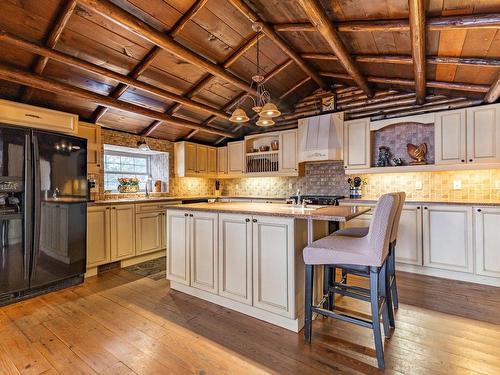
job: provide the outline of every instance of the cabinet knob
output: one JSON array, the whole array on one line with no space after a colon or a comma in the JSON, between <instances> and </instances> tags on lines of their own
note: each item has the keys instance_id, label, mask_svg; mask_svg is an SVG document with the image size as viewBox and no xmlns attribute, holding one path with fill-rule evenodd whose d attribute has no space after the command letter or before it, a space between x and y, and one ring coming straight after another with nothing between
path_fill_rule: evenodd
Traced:
<instances>
[{"instance_id":1,"label":"cabinet knob","mask_svg":"<svg viewBox=\"0 0 500 375\"><path fill-rule=\"evenodd\" d=\"M427 208L429 207L424 207L425 210L429 209Z\"/></svg>"},{"instance_id":2,"label":"cabinet knob","mask_svg":"<svg viewBox=\"0 0 500 375\"><path fill-rule=\"evenodd\" d=\"M477 209L477 212L482 212L482 209Z\"/></svg>"},{"instance_id":3,"label":"cabinet knob","mask_svg":"<svg viewBox=\"0 0 500 375\"><path fill-rule=\"evenodd\" d=\"M185 213L184 215L185 217L189 216L188 213Z\"/></svg>"},{"instance_id":4,"label":"cabinet knob","mask_svg":"<svg viewBox=\"0 0 500 375\"><path fill-rule=\"evenodd\" d=\"M252 222L256 223L257 221L257 219L253 219Z\"/></svg>"},{"instance_id":5,"label":"cabinet knob","mask_svg":"<svg viewBox=\"0 0 500 375\"><path fill-rule=\"evenodd\" d=\"M466 161L463 159L460 161L463 163Z\"/></svg>"},{"instance_id":6,"label":"cabinet knob","mask_svg":"<svg viewBox=\"0 0 500 375\"><path fill-rule=\"evenodd\" d=\"M420 210L420 206L417 206L417 210Z\"/></svg>"},{"instance_id":7,"label":"cabinet knob","mask_svg":"<svg viewBox=\"0 0 500 375\"><path fill-rule=\"evenodd\" d=\"M189 214L190 217L193 217L193 214Z\"/></svg>"},{"instance_id":8,"label":"cabinet knob","mask_svg":"<svg viewBox=\"0 0 500 375\"><path fill-rule=\"evenodd\" d=\"M250 220L251 219L247 218L246 217L245 222L250 222Z\"/></svg>"},{"instance_id":9,"label":"cabinet knob","mask_svg":"<svg viewBox=\"0 0 500 375\"><path fill-rule=\"evenodd\" d=\"M116 209L116 207L112 207L112 209Z\"/></svg>"},{"instance_id":10,"label":"cabinet knob","mask_svg":"<svg viewBox=\"0 0 500 375\"><path fill-rule=\"evenodd\" d=\"M473 162L473 159L469 159L469 162Z\"/></svg>"}]
</instances>

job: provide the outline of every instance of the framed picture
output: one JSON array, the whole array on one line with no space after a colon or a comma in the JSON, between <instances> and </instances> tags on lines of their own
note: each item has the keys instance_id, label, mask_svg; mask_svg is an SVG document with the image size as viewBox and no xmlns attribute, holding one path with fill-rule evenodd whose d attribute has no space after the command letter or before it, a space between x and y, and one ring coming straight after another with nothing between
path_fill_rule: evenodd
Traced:
<instances>
[{"instance_id":1,"label":"framed picture","mask_svg":"<svg viewBox=\"0 0 500 375\"><path fill-rule=\"evenodd\" d=\"M335 95L333 94L330 96L324 97L320 100L322 100L322 112L330 112L335 110L336 108L336 104Z\"/></svg>"}]
</instances>

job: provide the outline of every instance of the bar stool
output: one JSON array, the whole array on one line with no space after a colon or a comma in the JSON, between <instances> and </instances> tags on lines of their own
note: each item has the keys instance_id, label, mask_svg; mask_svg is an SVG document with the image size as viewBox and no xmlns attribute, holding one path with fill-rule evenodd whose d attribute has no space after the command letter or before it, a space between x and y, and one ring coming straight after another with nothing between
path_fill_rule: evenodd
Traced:
<instances>
[{"instance_id":1,"label":"bar stool","mask_svg":"<svg viewBox=\"0 0 500 375\"><path fill-rule=\"evenodd\" d=\"M363 237L353 237L337 235L331 235L315 241L304 249L303 256L306 265L305 276L305 340L310 344L312 335L312 314L314 313L373 329L378 367L382 369L385 367L380 323L380 314L383 318L385 337L390 338L389 318L390 304L386 302L390 296L387 273L387 259L391 232L399 201L399 194L385 194L378 201L367 235ZM328 283L327 293L323 296L323 301L317 306L313 305L314 266L323 265L349 267L356 269L358 273L369 277L370 285L369 289L345 285L332 284ZM331 290L343 295L371 303L371 321L348 315L344 312L338 313L326 308Z\"/></svg>"},{"instance_id":2,"label":"bar stool","mask_svg":"<svg viewBox=\"0 0 500 375\"><path fill-rule=\"evenodd\" d=\"M391 292L392 307L395 309L399 309L398 293L397 289L396 272L395 268L396 262L396 256L395 254L398 230L406 196L405 192L399 192L399 203L391 232L387 269L389 280L389 288ZM351 228L347 228L336 231L333 235L338 235L356 237L363 237L367 235L370 227L353 227ZM347 283L347 276L349 273L356 274L356 270L351 270L350 273L348 268L342 268L342 276L341 283ZM328 270L325 266L325 278L331 278L335 279L335 273L337 271L330 266ZM395 326L394 321L391 321L391 328ZM334 301L334 296L331 296L331 301Z\"/></svg>"}]
</instances>

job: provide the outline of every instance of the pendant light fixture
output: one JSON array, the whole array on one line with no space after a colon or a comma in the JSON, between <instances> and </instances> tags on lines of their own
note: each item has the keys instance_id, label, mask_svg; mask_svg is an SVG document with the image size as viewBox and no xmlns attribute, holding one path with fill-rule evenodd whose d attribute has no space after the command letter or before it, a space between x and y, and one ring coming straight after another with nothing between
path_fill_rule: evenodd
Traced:
<instances>
[{"instance_id":1,"label":"pendant light fixture","mask_svg":"<svg viewBox=\"0 0 500 375\"><path fill-rule=\"evenodd\" d=\"M142 151L150 151L150 147L147 144L145 140L146 139L142 139L137 142L137 148Z\"/></svg>"},{"instance_id":2,"label":"pendant light fixture","mask_svg":"<svg viewBox=\"0 0 500 375\"><path fill-rule=\"evenodd\" d=\"M249 98L253 103L252 110L259 115L259 119L256 123L257 126L270 126L276 123L271 119L281 115L281 113L275 104L271 102L271 97L269 91L265 88L264 83L265 78L260 71L260 49L259 38L257 38L256 47L256 58L257 72L252 78L250 89L255 86L257 94L254 96L249 93L243 96L241 100L237 104L236 108L233 112L230 118L230 121L238 123L243 123L249 121L249 117L240 105ZM259 21L252 24L252 29L257 33L262 32L262 25Z\"/></svg>"}]
</instances>

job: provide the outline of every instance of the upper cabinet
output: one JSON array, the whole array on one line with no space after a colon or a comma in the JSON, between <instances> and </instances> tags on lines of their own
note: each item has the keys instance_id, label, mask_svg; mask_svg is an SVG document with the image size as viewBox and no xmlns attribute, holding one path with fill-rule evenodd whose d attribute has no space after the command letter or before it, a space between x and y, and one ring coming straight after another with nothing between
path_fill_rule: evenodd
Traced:
<instances>
[{"instance_id":1,"label":"upper cabinet","mask_svg":"<svg viewBox=\"0 0 500 375\"><path fill-rule=\"evenodd\" d=\"M297 131L298 130L294 129L280 132L279 137L279 143L281 149L278 153L279 159L279 172L287 174L289 173L293 174L298 173L297 146Z\"/></svg>"},{"instance_id":2,"label":"upper cabinet","mask_svg":"<svg viewBox=\"0 0 500 375\"><path fill-rule=\"evenodd\" d=\"M436 164L458 164L466 162L466 147L467 143L466 136L466 109L461 109L437 113L435 115L435 160Z\"/></svg>"},{"instance_id":3,"label":"upper cabinet","mask_svg":"<svg viewBox=\"0 0 500 375\"><path fill-rule=\"evenodd\" d=\"M298 122L298 162L304 162L335 160L343 160L343 127L344 113L340 112L300 119Z\"/></svg>"},{"instance_id":4,"label":"upper cabinet","mask_svg":"<svg viewBox=\"0 0 500 375\"><path fill-rule=\"evenodd\" d=\"M176 176L183 177L211 177L216 175L216 148L188 142L177 142L174 147L175 173Z\"/></svg>"},{"instance_id":5,"label":"upper cabinet","mask_svg":"<svg viewBox=\"0 0 500 375\"><path fill-rule=\"evenodd\" d=\"M41 129L75 135L78 133L78 115L48 109L0 99L0 122L4 123Z\"/></svg>"},{"instance_id":6,"label":"upper cabinet","mask_svg":"<svg viewBox=\"0 0 500 375\"><path fill-rule=\"evenodd\" d=\"M370 118L363 118L344 122L344 167L347 169L351 169L370 168L370 144L371 140L370 131Z\"/></svg>"},{"instance_id":7,"label":"upper cabinet","mask_svg":"<svg viewBox=\"0 0 500 375\"><path fill-rule=\"evenodd\" d=\"M102 161L102 152L101 131L101 127L95 124L80 122L78 129L78 136L87 139L87 167L88 173L99 173L101 169Z\"/></svg>"},{"instance_id":8,"label":"upper cabinet","mask_svg":"<svg viewBox=\"0 0 500 375\"><path fill-rule=\"evenodd\" d=\"M498 162L500 159L500 105L495 104L470 108L466 109L467 115L467 163L487 163Z\"/></svg>"},{"instance_id":9,"label":"upper cabinet","mask_svg":"<svg viewBox=\"0 0 500 375\"><path fill-rule=\"evenodd\" d=\"M231 142L227 144L227 171L228 175L240 175L244 173L244 141L240 141L236 142Z\"/></svg>"},{"instance_id":10,"label":"upper cabinet","mask_svg":"<svg viewBox=\"0 0 500 375\"><path fill-rule=\"evenodd\" d=\"M220 177L227 175L228 171L228 157L227 159L228 152L228 148L226 145L225 147L221 147L217 148L217 161L216 159L217 167L217 176Z\"/></svg>"}]
</instances>

